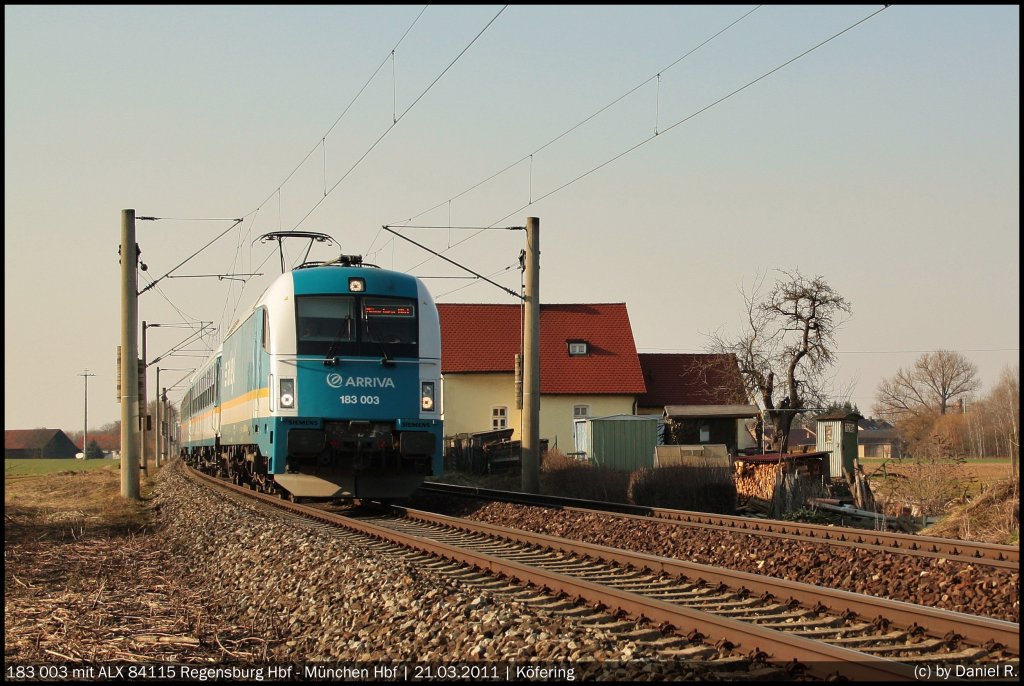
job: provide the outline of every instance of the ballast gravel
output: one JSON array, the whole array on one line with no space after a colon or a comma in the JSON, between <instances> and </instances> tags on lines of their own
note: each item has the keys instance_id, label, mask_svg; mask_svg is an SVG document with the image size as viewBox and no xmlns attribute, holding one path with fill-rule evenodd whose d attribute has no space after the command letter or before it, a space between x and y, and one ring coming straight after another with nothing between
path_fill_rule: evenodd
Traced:
<instances>
[{"instance_id":1,"label":"ballast gravel","mask_svg":"<svg viewBox=\"0 0 1024 686\"><path fill-rule=\"evenodd\" d=\"M266 660L293 663L325 662L340 663L476 664L534 666L532 675L561 680L583 678L604 680L733 679L746 675L713 662L665 661L652 649L614 633L486 590L468 588L451 578L416 565L396 554L387 554L264 511L254 505L240 503L186 480L176 469L165 469L158 480L156 495L159 536L172 554L177 572L192 587L202 588L210 613L225 622L248 627L254 641L264 642Z\"/></svg>"},{"instance_id":2,"label":"ballast gravel","mask_svg":"<svg viewBox=\"0 0 1024 686\"><path fill-rule=\"evenodd\" d=\"M998 569L935 557L919 558L876 550L863 550L824 543L793 543L787 539L709 528L680 526L671 522L626 518L465 498L447 498L431 493L419 495L413 505L426 510L522 530L768 576L1019 623L1020 570Z\"/></svg>"}]
</instances>

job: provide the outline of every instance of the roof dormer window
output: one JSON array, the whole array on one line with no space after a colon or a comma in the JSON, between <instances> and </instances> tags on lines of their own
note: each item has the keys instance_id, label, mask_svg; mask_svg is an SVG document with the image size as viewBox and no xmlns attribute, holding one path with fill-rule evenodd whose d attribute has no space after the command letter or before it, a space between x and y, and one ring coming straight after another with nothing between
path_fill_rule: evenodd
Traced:
<instances>
[{"instance_id":1,"label":"roof dormer window","mask_svg":"<svg viewBox=\"0 0 1024 686\"><path fill-rule=\"evenodd\" d=\"M587 341L583 340L568 340L568 352L570 356L586 356L589 352L589 346Z\"/></svg>"}]
</instances>

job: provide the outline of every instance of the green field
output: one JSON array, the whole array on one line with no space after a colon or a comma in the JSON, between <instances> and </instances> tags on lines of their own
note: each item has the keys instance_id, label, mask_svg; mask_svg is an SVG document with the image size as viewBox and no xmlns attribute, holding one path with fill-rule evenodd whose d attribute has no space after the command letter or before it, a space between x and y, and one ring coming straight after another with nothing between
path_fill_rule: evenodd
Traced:
<instances>
[{"instance_id":1,"label":"green field","mask_svg":"<svg viewBox=\"0 0 1024 686\"><path fill-rule=\"evenodd\" d=\"M34 476L66 472L79 472L107 468L120 469L120 460L102 459L81 460L73 459L5 459L5 477Z\"/></svg>"}]
</instances>

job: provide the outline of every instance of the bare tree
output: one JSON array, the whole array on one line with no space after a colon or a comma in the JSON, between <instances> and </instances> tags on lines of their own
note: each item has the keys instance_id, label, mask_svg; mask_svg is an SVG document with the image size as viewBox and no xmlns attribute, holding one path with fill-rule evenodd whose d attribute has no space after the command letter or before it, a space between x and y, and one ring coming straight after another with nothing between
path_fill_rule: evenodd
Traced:
<instances>
[{"instance_id":1,"label":"bare tree","mask_svg":"<svg viewBox=\"0 0 1024 686\"><path fill-rule=\"evenodd\" d=\"M945 415L953 400L964 399L980 387L977 367L962 354L957 352L941 350L922 354L910 369L900 369L895 376L883 380L879 385L873 410L876 414L892 421L927 415Z\"/></svg>"},{"instance_id":2,"label":"bare tree","mask_svg":"<svg viewBox=\"0 0 1024 686\"><path fill-rule=\"evenodd\" d=\"M1019 364L1012 367L1008 366L1003 369L999 382L989 396L989 400L999 432L1004 438L1011 461L1011 474L1014 479L1019 478L1019 433L1020 389Z\"/></svg>"},{"instance_id":3,"label":"bare tree","mask_svg":"<svg viewBox=\"0 0 1024 686\"><path fill-rule=\"evenodd\" d=\"M726 338L717 333L710 336L709 352L735 354L748 393L762 405L767 420L774 429L774 439L780 446L786 444L795 416L809 408L823 407L827 397L825 372L834 364L835 333L851 312L851 304L831 288L822 276L806 277L799 272L778 271L782 276L763 301L759 301L759 292L764 276L758 279L751 294L742 291L746 307L747 323L745 331L734 338Z\"/></svg>"}]
</instances>

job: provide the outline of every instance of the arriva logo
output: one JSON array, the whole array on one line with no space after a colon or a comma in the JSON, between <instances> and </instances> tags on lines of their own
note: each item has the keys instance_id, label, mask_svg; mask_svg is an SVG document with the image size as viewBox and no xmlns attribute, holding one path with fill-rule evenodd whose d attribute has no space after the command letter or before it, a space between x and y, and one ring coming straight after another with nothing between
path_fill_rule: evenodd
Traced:
<instances>
[{"instance_id":1,"label":"arriva logo","mask_svg":"<svg viewBox=\"0 0 1024 686\"><path fill-rule=\"evenodd\" d=\"M332 388L350 387L361 388L395 388L395 384L392 378L371 377L367 376L361 377L346 377L337 373L331 373L326 378L327 384Z\"/></svg>"}]
</instances>

